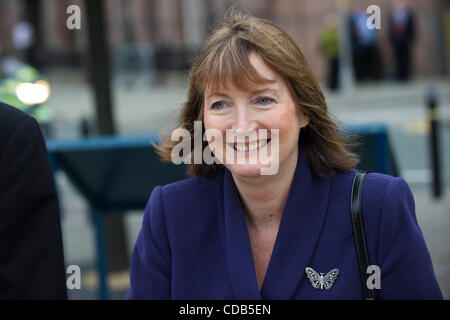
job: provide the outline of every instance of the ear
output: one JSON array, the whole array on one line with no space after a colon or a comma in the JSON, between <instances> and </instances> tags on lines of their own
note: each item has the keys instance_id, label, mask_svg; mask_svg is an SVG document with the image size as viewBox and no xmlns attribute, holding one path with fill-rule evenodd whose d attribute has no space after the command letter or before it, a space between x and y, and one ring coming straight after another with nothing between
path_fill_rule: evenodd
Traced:
<instances>
[{"instance_id":1,"label":"ear","mask_svg":"<svg viewBox=\"0 0 450 320\"><path fill-rule=\"evenodd\" d=\"M310 118L307 114L302 111L300 111L299 110L298 115L300 122L300 128L307 127L310 122Z\"/></svg>"},{"instance_id":2,"label":"ear","mask_svg":"<svg viewBox=\"0 0 450 320\"><path fill-rule=\"evenodd\" d=\"M310 121L310 117L304 112L302 106L301 108L297 102L295 106L296 107L296 111L299 121L300 125L300 129L309 125Z\"/></svg>"},{"instance_id":3,"label":"ear","mask_svg":"<svg viewBox=\"0 0 450 320\"><path fill-rule=\"evenodd\" d=\"M302 112L301 119L301 126L302 128L308 126L310 122L310 118L309 116Z\"/></svg>"}]
</instances>

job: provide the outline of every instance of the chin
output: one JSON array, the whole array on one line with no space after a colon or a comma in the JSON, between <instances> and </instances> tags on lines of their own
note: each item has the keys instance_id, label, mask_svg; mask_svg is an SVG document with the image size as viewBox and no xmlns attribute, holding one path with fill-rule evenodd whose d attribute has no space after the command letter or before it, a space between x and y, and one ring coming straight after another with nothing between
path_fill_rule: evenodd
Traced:
<instances>
[{"instance_id":1,"label":"chin","mask_svg":"<svg viewBox=\"0 0 450 320\"><path fill-rule=\"evenodd\" d=\"M261 176L261 170L263 166L257 164L253 165L245 164L238 165L240 164L236 164L232 165L228 165L227 168L234 174L243 177L252 177Z\"/></svg>"}]
</instances>

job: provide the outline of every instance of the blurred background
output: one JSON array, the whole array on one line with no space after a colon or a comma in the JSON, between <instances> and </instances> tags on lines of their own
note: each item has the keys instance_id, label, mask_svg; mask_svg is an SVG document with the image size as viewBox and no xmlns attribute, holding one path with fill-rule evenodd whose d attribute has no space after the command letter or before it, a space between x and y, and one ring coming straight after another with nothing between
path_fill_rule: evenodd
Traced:
<instances>
[{"instance_id":1,"label":"blurred background","mask_svg":"<svg viewBox=\"0 0 450 320\"><path fill-rule=\"evenodd\" d=\"M55 166L55 178L60 199L66 266L74 264L81 267L81 289L68 291L70 299L123 299L129 284L129 257L140 228L144 203L134 206L99 206L112 214L100 225L92 212L96 197L89 197L89 186L83 185L64 160L64 152L84 145L77 142L89 140L92 148L99 148L98 135L122 137L119 148L136 141L155 139L160 132L169 133L175 124L177 114L186 96L188 69L212 28L221 22L227 9L233 6L270 20L290 34L301 49L324 90L330 111L343 126L382 127L389 142L389 156L396 173L408 182L415 197L417 217L432 257L437 277L445 298L450 299L450 58L450 0L373 1L353 0L244 0L0 0L0 100L28 112L38 120L46 137L53 162L59 159L61 166ZM108 251L99 268L99 252L102 248ZM90 168L89 175L93 177L102 170ZM379 11L366 11L370 5L378 5ZM99 270L108 271L103 284ZM84 167L85 174L91 162L82 160ZM378 28L371 29L367 25L368 18ZM110 145L117 146L117 140L108 140ZM149 197L152 189L144 190ZM133 192L133 185L126 187Z\"/></svg>"}]
</instances>

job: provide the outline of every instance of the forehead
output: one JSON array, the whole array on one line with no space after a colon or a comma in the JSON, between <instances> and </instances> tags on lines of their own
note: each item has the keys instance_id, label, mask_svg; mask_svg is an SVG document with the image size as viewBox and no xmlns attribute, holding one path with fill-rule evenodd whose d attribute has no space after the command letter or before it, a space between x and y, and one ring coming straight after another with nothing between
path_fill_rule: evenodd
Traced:
<instances>
[{"instance_id":1,"label":"forehead","mask_svg":"<svg viewBox=\"0 0 450 320\"><path fill-rule=\"evenodd\" d=\"M218 74L218 77L210 77L210 81L206 83L204 91L205 96L218 92L235 91L235 90L242 91L250 91L257 90L261 88L267 88L276 89L280 87L284 81L281 75L267 65L261 57L255 52L248 53L248 66L242 65L238 68L231 68L232 72L223 72ZM236 77L235 73L239 74L241 77Z\"/></svg>"},{"instance_id":2,"label":"forehead","mask_svg":"<svg viewBox=\"0 0 450 320\"><path fill-rule=\"evenodd\" d=\"M256 52L251 52L248 58L250 63L254 68L262 77L267 79L271 82L276 81L280 78L281 78L279 74L268 66L261 57L261 56L255 53Z\"/></svg>"}]
</instances>

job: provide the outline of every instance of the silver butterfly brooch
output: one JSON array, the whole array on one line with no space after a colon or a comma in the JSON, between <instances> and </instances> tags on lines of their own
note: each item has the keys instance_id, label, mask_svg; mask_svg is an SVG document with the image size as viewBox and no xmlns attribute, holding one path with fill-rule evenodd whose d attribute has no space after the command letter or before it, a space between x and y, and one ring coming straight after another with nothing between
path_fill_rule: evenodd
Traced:
<instances>
[{"instance_id":1,"label":"silver butterfly brooch","mask_svg":"<svg viewBox=\"0 0 450 320\"><path fill-rule=\"evenodd\" d=\"M305 270L307 276L312 285L315 289L323 289L328 290L332 287L338 276L339 272L338 268L333 269L326 274L316 272L315 270L309 267L306 267Z\"/></svg>"}]
</instances>

